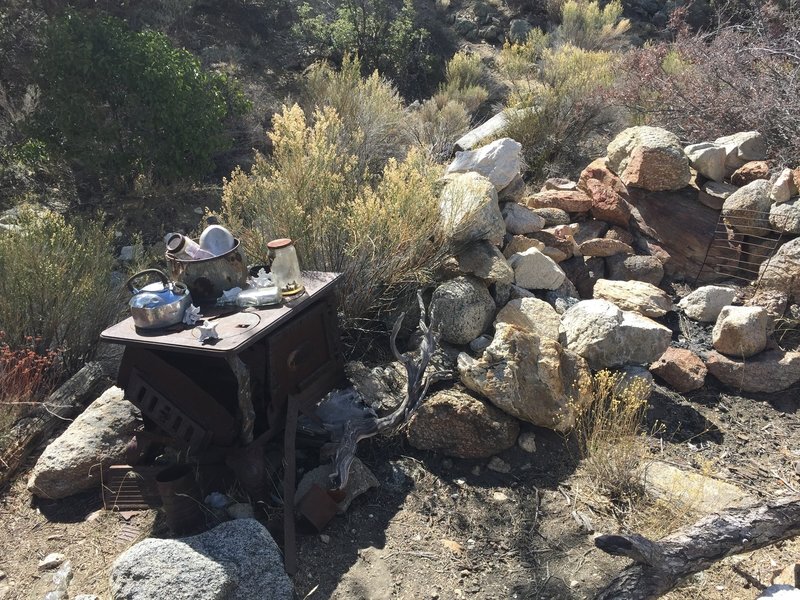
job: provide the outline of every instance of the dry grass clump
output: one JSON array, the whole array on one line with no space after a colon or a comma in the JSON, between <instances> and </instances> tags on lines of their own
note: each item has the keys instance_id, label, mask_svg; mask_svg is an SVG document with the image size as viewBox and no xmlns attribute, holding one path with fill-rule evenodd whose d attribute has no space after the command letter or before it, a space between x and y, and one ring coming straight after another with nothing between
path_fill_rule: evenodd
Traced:
<instances>
[{"instance_id":1,"label":"dry grass clump","mask_svg":"<svg viewBox=\"0 0 800 600\"><path fill-rule=\"evenodd\" d=\"M593 377L593 401L577 418L575 432L581 457L583 470L599 491L613 501L627 503L640 497L643 493L640 468L643 459L647 452L647 447L641 431L650 392L650 383L642 378L625 379L623 374L602 370Z\"/></svg>"},{"instance_id":2,"label":"dry grass clump","mask_svg":"<svg viewBox=\"0 0 800 600\"><path fill-rule=\"evenodd\" d=\"M35 349L40 341L33 338L26 339L23 347L14 350L4 341L5 333L0 330L0 436L31 408L32 404L45 398L57 384L60 375L59 350L46 350L40 354Z\"/></svg>"},{"instance_id":3,"label":"dry grass clump","mask_svg":"<svg viewBox=\"0 0 800 600\"><path fill-rule=\"evenodd\" d=\"M421 285L430 281L431 273L445 257L446 250L441 228L435 184L442 170L416 150L411 150L403 160L389 159L375 179L360 171L356 150L364 134L358 131L344 132L344 123L333 108L318 110L308 117L300 107L296 105L275 116L273 131L269 134L274 146L273 156L269 159L257 153L250 173L237 169L225 184L223 194L223 209L227 222L239 232L249 258L264 261L268 254L267 241L281 237L290 237L295 241L302 269L343 272L342 307L347 327L358 327L398 307Z\"/></svg>"},{"instance_id":4,"label":"dry grass clump","mask_svg":"<svg viewBox=\"0 0 800 600\"><path fill-rule=\"evenodd\" d=\"M116 318L121 308L122 286L113 282L112 276L115 260L111 251L113 229L107 228L99 221L82 221L70 223L60 214L28 206L20 206L16 228L0 230L0 274L0 327L5 333L4 343L13 351L27 349L33 339L35 352L43 356L50 350L59 350L59 361L67 375L74 372L94 354L99 333Z\"/></svg>"}]
</instances>

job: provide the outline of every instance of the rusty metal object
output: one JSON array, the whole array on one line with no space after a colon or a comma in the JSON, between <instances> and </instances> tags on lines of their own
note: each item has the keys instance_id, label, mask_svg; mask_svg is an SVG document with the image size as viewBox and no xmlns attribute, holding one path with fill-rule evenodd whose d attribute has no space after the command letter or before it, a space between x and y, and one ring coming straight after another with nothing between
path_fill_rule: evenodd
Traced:
<instances>
[{"instance_id":1,"label":"rusty metal object","mask_svg":"<svg viewBox=\"0 0 800 600\"><path fill-rule=\"evenodd\" d=\"M171 436L180 445L193 450L198 450L208 445L211 438L211 434L168 399L153 388L144 378L137 368L133 368L131 374L129 383L126 389L126 397L142 411L143 415L152 420L158 427Z\"/></svg>"},{"instance_id":2,"label":"rusty metal object","mask_svg":"<svg viewBox=\"0 0 800 600\"><path fill-rule=\"evenodd\" d=\"M156 482L168 526L172 533L177 534L188 532L197 529L203 521L204 517L199 486L189 465L177 465L161 470L156 476Z\"/></svg>"},{"instance_id":3,"label":"rusty metal object","mask_svg":"<svg viewBox=\"0 0 800 600\"><path fill-rule=\"evenodd\" d=\"M297 505L297 510L301 516L309 522L318 532L322 532L329 522L336 516L338 509L337 503L326 490L314 483L309 490L299 501Z\"/></svg>"},{"instance_id":4,"label":"rusty metal object","mask_svg":"<svg viewBox=\"0 0 800 600\"><path fill-rule=\"evenodd\" d=\"M162 467L141 466L135 467L127 465L113 465L104 469L102 481L102 498L105 509L122 512L136 510L144 510L161 506L161 499L155 483L155 475Z\"/></svg>"},{"instance_id":5,"label":"rusty metal object","mask_svg":"<svg viewBox=\"0 0 800 600\"><path fill-rule=\"evenodd\" d=\"M186 284L192 297L196 303L213 303L221 296L223 291L235 287L245 288L248 274L245 257L240 247L238 238L232 249L224 254L213 258L197 260L182 260L167 252L166 260L171 270L172 279Z\"/></svg>"}]
</instances>

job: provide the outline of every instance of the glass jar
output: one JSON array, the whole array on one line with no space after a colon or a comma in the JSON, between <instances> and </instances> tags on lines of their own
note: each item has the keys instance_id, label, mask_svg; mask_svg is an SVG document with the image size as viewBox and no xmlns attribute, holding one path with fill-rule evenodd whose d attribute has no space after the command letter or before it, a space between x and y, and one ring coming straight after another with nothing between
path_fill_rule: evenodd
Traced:
<instances>
[{"instance_id":1,"label":"glass jar","mask_svg":"<svg viewBox=\"0 0 800 600\"><path fill-rule=\"evenodd\" d=\"M273 280L283 296L292 296L302 292L304 288L301 277L299 264L295 248L291 239L285 238L271 241L268 244L269 253L272 260L271 269Z\"/></svg>"}]
</instances>

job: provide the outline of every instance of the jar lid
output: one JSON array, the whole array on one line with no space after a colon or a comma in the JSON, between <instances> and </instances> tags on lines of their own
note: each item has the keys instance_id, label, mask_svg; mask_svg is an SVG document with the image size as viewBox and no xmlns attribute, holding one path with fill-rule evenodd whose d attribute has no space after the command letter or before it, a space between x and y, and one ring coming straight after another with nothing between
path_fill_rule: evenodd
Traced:
<instances>
[{"instance_id":1,"label":"jar lid","mask_svg":"<svg viewBox=\"0 0 800 600\"><path fill-rule=\"evenodd\" d=\"M278 239L268 242L267 247L270 249L278 249L286 247L292 244L292 240L288 238L281 238L283 239Z\"/></svg>"}]
</instances>

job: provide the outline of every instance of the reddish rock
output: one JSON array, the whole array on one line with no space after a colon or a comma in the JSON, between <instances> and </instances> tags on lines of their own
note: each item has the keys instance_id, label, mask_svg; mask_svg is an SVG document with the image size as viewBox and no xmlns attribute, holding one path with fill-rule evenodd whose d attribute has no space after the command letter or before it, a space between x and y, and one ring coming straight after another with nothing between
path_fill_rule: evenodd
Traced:
<instances>
[{"instance_id":1,"label":"reddish rock","mask_svg":"<svg viewBox=\"0 0 800 600\"><path fill-rule=\"evenodd\" d=\"M674 389L679 392L688 392L698 389L704 385L707 369L701 359L690 350L670 347L659 359L650 366L650 372L662 379Z\"/></svg>"},{"instance_id":2,"label":"reddish rock","mask_svg":"<svg viewBox=\"0 0 800 600\"><path fill-rule=\"evenodd\" d=\"M731 176L731 184L738 186L743 186L756 180L769 178L769 164L765 161L750 161L735 171Z\"/></svg>"},{"instance_id":3,"label":"reddish rock","mask_svg":"<svg viewBox=\"0 0 800 600\"><path fill-rule=\"evenodd\" d=\"M624 171L620 173L620 177L627 186L653 191L677 190L686 186L691 182L691 177L688 161L682 151L678 155L673 148L667 148L638 146L633 148Z\"/></svg>"},{"instance_id":4,"label":"reddish rock","mask_svg":"<svg viewBox=\"0 0 800 600\"><path fill-rule=\"evenodd\" d=\"M772 393L784 390L800 381L800 352L785 352L777 350L768 350L748 359L740 360L727 357L715 351L711 351L706 358L705 363L709 372L724 384L734 389L746 392L761 392Z\"/></svg>"},{"instance_id":5,"label":"reddish rock","mask_svg":"<svg viewBox=\"0 0 800 600\"><path fill-rule=\"evenodd\" d=\"M586 167L581 173L578 184L578 189L588 193L588 181L593 179L598 181L626 199L628 198L628 190L620 178L607 167L607 158L603 157L595 160Z\"/></svg>"},{"instance_id":6,"label":"reddish rock","mask_svg":"<svg viewBox=\"0 0 800 600\"><path fill-rule=\"evenodd\" d=\"M549 190L535 194L526 198L525 203L529 208L558 208L569 213L573 213L588 212L592 207L592 202L591 198L581 191L553 190Z\"/></svg>"},{"instance_id":7,"label":"reddish rock","mask_svg":"<svg viewBox=\"0 0 800 600\"><path fill-rule=\"evenodd\" d=\"M624 198L613 190L595 179L590 179L586 181L587 193L592 200L592 206L590 213L595 219L623 227L627 228L631 215L630 207Z\"/></svg>"}]
</instances>

